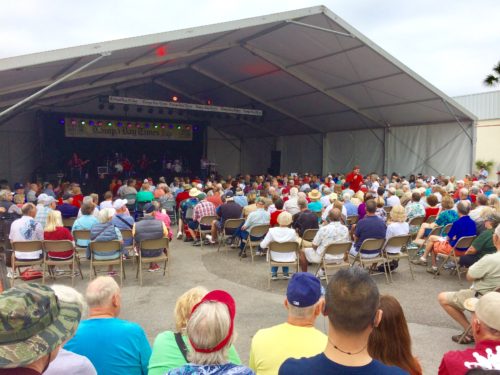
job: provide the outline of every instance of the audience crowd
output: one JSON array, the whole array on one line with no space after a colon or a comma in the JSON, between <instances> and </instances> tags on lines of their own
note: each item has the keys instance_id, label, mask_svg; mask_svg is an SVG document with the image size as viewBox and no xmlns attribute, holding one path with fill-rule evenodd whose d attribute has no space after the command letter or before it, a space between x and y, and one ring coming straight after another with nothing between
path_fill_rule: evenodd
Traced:
<instances>
[{"instance_id":1,"label":"audience crowd","mask_svg":"<svg viewBox=\"0 0 500 375\"><path fill-rule=\"evenodd\" d=\"M5 224L2 229L11 242L39 240L74 240L75 230L90 230L90 241L120 241L120 251L91 254L97 259L127 258L141 252L142 257L157 257L164 249L142 251L139 244L144 240L176 237L197 246L217 243L228 219L241 219L241 225L224 234L229 246L239 248L239 257L266 255L270 260L295 261L295 256L269 251L271 243L297 242L300 246L298 254L301 272L291 275L287 267L272 267L271 277L289 279L284 305L287 315L286 322L257 332L252 340L248 367L243 366L234 345L236 303L226 291L209 291L199 285L179 296L174 313L175 331L160 332L151 348L140 325L119 318L122 305L120 288L114 279L116 273L110 265L107 276L98 277L89 284L84 297L71 288L55 285L50 288L36 284L23 284L0 294L0 374L273 374L339 373L348 374L422 374L422 366L412 352L411 340L402 307L393 296L381 296L369 273L377 269L376 263L368 270L354 267L334 273L325 291L320 281L325 271L320 266L317 277L307 272L309 264L322 262L325 250L331 243L352 242L352 248L344 254L324 256L326 263L340 263L349 257L376 258L381 249L364 249L363 242L367 239L387 240L395 236L413 235L414 239L407 247L419 252L413 263L430 266L428 272L437 274L437 257L454 253L472 286L466 289L438 294L438 300L445 312L464 329L451 339L462 344L475 344L474 348L446 353L439 368L439 374L464 374L473 369L500 369L500 249L500 185L469 176L461 180L445 176L362 175L358 166L346 175L327 175L240 176L205 181L176 178L169 186L162 177L155 186L152 179L122 181L114 179L100 202L97 193L84 196L77 183L14 184L12 191L5 183L0 191L0 215ZM29 252L14 252L15 260L41 259L42 249ZM47 255L54 259L70 259L73 255L73 248ZM315 321L322 315L329 326L326 334L315 328ZM86 257L91 257L88 239L76 239L76 245L87 249ZM460 239L469 236L475 238L467 248L459 248ZM255 253L249 254L248 240L261 241ZM402 248L386 247L388 253L397 254ZM150 263L149 271L154 272L161 268L155 263ZM131 230L132 237L123 238L123 230ZM309 229L316 230L314 237L306 238ZM257 235L256 228L268 226L264 232ZM199 235L199 229L211 233L205 237ZM206 216L212 217L211 222L201 221ZM88 309L88 318L80 322ZM469 322L465 310L472 316Z\"/></svg>"}]
</instances>

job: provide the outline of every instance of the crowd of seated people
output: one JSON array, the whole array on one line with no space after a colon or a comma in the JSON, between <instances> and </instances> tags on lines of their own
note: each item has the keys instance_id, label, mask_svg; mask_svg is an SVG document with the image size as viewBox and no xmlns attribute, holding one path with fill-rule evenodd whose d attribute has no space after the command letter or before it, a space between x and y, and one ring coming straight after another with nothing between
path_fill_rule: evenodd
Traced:
<instances>
[{"instance_id":1,"label":"crowd of seated people","mask_svg":"<svg viewBox=\"0 0 500 375\"><path fill-rule=\"evenodd\" d=\"M425 239L426 248L416 263L427 264L427 255L431 255L433 273L437 254L448 254L462 236L477 235L469 249L459 249L460 264L468 268L467 279L473 283L471 288L439 294L438 299L442 307L464 330L452 340L462 343L476 343L475 349L446 353L440 367L440 374L464 374L470 369L489 364L474 362L477 352L485 357L500 345L500 294L495 292L500 285L500 186L481 180L458 180L442 176L438 178L364 175L356 168L346 176L243 176L217 181L202 181L176 178L169 186L165 181L133 180L111 186L101 202L89 191L85 197L77 184L16 184L12 190L5 185L0 192L0 213L13 219L9 235L11 241L54 239L73 240L72 232L83 229L91 231L91 241L119 240L125 245L120 230L131 229L138 242L146 236L172 237L170 216L161 210L168 205L179 210L177 237L189 234L195 245L199 244L196 231L201 218L206 215L219 217L204 229L211 230L206 243L215 243L227 219L243 218L245 222L228 238L232 245L240 248L240 257L246 256L244 243L254 226L263 224L271 226L257 252L264 254L270 242L293 241L304 243L298 254L302 271L291 277L286 294L287 323L257 332L252 342L249 367L243 366L235 349L235 302L228 293L198 287L180 296L175 312L176 330L158 335L152 350L141 327L118 317L122 306L119 286L112 277L100 277L89 284L85 298L89 308L89 318L78 325L85 304L76 297L67 301L48 287L23 285L0 295L6 322L26 314L26 318L37 319L29 305L51 298L61 305L58 314L66 314L65 309L74 309L71 326L67 317L61 317L67 324L58 324L59 338L34 329L28 333L12 332L12 342L7 337L0 346L0 374L20 373L15 369L31 369L30 374L49 373L82 367L82 373L131 374L163 373L178 374L211 373L251 374L356 373L360 374L423 373L419 361L412 353L407 324L400 304L392 296L381 296L369 273L357 267L339 271L334 275L323 295L317 278L306 272L308 263L319 263L325 248L333 242L353 242L350 255L371 258L377 251L359 251L364 238L387 239L412 232L409 222L413 217L436 217L434 221L423 224L416 235L416 244ZM29 353L17 337L34 338L49 341L44 350L19 359L14 349ZM322 314L326 317L329 327L326 335L314 329L314 322ZM14 314L8 312L9 298L28 305ZM449 231L427 239L430 229L452 223ZM307 229L319 229L311 242L300 240ZM14 254L21 259L38 259L43 252ZM6 323L0 326L5 332L23 329L23 325ZM64 228L63 218L76 218L71 228ZM73 255L70 249L66 252L50 255L64 259ZM358 223L349 227L347 218L358 216ZM88 240L78 240L77 246L88 247ZM128 256L123 250L107 257ZM473 313L470 321L466 318L465 309ZM380 350L393 347L395 342L400 350ZM282 275L289 279L288 269L283 269ZM397 248L388 248L387 252L399 252ZM153 262L150 271L160 269ZM273 279L277 279L277 269L273 269ZM39 298L25 297L38 293ZM109 276L116 273L110 267Z\"/></svg>"}]
</instances>

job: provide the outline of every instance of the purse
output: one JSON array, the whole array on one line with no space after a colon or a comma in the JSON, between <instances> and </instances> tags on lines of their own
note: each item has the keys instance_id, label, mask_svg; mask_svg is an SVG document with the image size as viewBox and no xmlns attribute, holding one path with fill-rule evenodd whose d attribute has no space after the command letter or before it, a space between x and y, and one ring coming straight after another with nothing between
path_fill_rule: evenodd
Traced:
<instances>
[{"instance_id":1,"label":"purse","mask_svg":"<svg viewBox=\"0 0 500 375\"><path fill-rule=\"evenodd\" d=\"M43 277L43 275L41 271L30 268L29 268L20 273L20 276L23 281L28 281L41 278Z\"/></svg>"}]
</instances>

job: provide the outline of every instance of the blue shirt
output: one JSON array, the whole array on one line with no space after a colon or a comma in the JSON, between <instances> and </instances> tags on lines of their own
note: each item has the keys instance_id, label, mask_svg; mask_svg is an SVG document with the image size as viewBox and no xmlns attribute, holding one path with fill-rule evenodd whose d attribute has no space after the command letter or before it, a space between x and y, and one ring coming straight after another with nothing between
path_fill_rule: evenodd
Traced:
<instances>
[{"instance_id":1,"label":"blue shirt","mask_svg":"<svg viewBox=\"0 0 500 375\"><path fill-rule=\"evenodd\" d=\"M321 211L323 207L321 203L322 202L316 201L312 202L311 201L308 205L308 209L313 212L321 212Z\"/></svg>"},{"instance_id":2,"label":"blue shirt","mask_svg":"<svg viewBox=\"0 0 500 375\"><path fill-rule=\"evenodd\" d=\"M474 221L468 216L461 216L458 220L454 222L448 234L449 242L450 246L455 246L455 245L461 237L470 236L476 236L476 226Z\"/></svg>"},{"instance_id":3,"label":"blue shirt","mask_svg":"<svg viewBox=\"0 0 500 375\"><path fill-rule=\"evenodd\" d=\"M234 202L238 204L242 207L244 207L248 205L248 201L246 196L240 196L236 195L235 197L234 195Z\"/></svg>"},{"instance_id":4,"label":"blue shirt","mask_svg":"<svg viewBox=\"0 0 500 375\"><path fill-rule=\"evenodd\" d=\"M132 216L128 215L120 214L116 214L112 219L111 223L112 222L114 226L120 230L131 230L134 224L134 220ZM132 245L133 241L133 237L128 239L124 240L124 246L128 246ZM126 221L124 222L123 222L120 218L124 220ZM131 225L127 225L126 223L130 224Z\"/></svg>"},{"instance_id":5,"label":"blue shirt","mask_svg":"<svg viewBox=\"0 0 500 375\"><path fill-rule=\"evenodd\" d=\"M279 370L279 375L287 375L320 374L337 374L348 375L350 374L361 375L365 374L370 375L402 375L408 373L397 367L384 365L377 360L372 360L368 365L352 367L342 365L332 361L327 358L323 352L321 354L308 358L295 359L291 358L286 360L281 366Z\"/></svg>"},{"instance_id":6,"label":"blue shirt","mask_svg":"<svg viewBox=\"0 0 500 375\"><path fill-rule=\"evenodd\" d=\"M75 230L90 230L93 225L99 222L93 215L83 215L75 221L72 228L72 232ZM78 240L77 239L76 244L81 247L85 247L89 245L90 240Z\"/></svg>"},{"instance_id":7,"label":"blue shirt","mask_svg":"<svg viewBox=\"0 0 500 375\"><path fill-rule=\"evenodd\" d=\"M148 371L148 365L151 354L151 349L143 330L138 324L115 318L103 318L99 319L90 319L82 321L79 326L74 337L64 345L65 349L84 356L90 360L96 369L98 374L113 375L147 375Z\"/></svg>"},{"instance_id":8,"label":"blue shirt","mask_svg":"<svg viewBox=\"0 0 500 375\"><path fill-rule=\"evenodd\" d=\"M382 220L377 216L366 216L356 224L355 234L358 240L355 244L356 251L358 250L365 239L375 238L376 239L385 239L386 235L386 226L383 220ZM363 253L370 254L377 253L379 250L369 250L371 251L364 250Z\"/></svg>"},{"instance_id":9,"label":"blue shirt","mask_svg":"<svg viewBox=\"0 0 500 375\"><path fill-rule=\"evenodd\" d=\"M352 203L353 202L347 201L344 203L344 207L345 207L347 212L347 216L353 216L358 214L357 210L357 206Z\"/></svg>"}]
</instances>

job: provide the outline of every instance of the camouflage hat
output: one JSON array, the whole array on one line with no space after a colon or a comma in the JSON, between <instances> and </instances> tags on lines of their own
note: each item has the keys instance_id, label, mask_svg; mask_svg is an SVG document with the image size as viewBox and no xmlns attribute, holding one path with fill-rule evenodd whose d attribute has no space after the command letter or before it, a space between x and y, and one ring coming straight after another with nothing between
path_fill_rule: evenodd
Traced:
<instances>
[{"instance_id":1,"label":"camouflage hat","mask_svg":"<svg viewBox=\"0 0 500 375\"><path fill-rule=\"evenodd\" d=\"M46 286L37 284L24 284L24 285L10 289L0 295L0 368L16 368L28 365L51 352L74 334L81 318L81 311L78 304L59 301L52 289Z\"/></svg>"}]
</instances>

